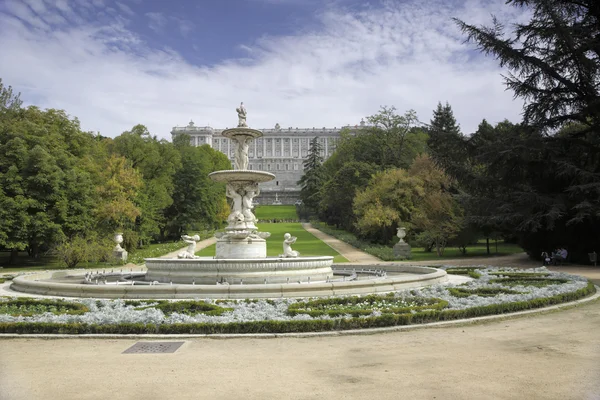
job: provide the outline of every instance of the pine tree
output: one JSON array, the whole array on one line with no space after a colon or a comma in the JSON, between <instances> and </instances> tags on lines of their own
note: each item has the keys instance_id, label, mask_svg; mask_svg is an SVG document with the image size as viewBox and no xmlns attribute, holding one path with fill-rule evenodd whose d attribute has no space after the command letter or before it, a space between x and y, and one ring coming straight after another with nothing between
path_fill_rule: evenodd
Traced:
<instances>
[{"instance_id":1,"label":"pine tree","mask_svg":"<svg viewBox=\"0 0 600 400\"><path fill-rule=\"evenodd\" d=\"M510 0L507 4L528 9L532 18L526 23L513 25L513 33L506 33L503 25L494 18L490 27L479 27L455 20L469 39L477 44L480 50L497 58L501 65L509 69L505 79L507 86L514 91L515 96L525 100L523 112L523 124L496 126L494 137L473 144L472 155L489 181L489 185L482 184L477 193L470 193L473 205L479 209L481 218L496 220L496 225L519 235L523 246L533 256L538 256L542 250L548 251L555 246L568 246L573 261L587 261L587 253L597 248L600 231L600 119L600 4L597 0Z\"/></svg>"},{"instance_id":2,"label":"pine tree","mask_svg":"<svg viewBox=\"0 0 600 400\"><path fill-rule=\"evenodd\" d=\"M433 116L428 130L429 138L427 143L431 151L431 154L436 163L445 169L451 171L457 168L457 164L464 162L465 156L465 141L460 131L459 125L457 123L450 105L446 102L444 106L439 102Z\"/></svg>"},{"instance_id":3,"label":"pine tree","mask_svg":"<svg viewBox=\"0 0 600 400\"><path fill-rule=\"evenodd\" d=\"M321 200L321 189L324 183L323 158L321 154L322 152L322 147L318 140L318 136L311 140L307 159L303 162L304 174L298 182L301 188L300 197L306 207L314 211L318 209L319 204Z\"/></svg>"}]
</instances>

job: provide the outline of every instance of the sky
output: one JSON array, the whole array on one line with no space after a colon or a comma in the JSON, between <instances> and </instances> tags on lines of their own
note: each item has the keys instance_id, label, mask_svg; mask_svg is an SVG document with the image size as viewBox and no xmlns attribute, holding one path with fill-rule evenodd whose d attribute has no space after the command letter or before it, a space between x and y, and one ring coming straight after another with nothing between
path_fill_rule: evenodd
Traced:
<instances>
[{"instance_id":1,"label":"sky","mask_svg":"<svg viewBox=\"0 0 600 400\"><path fill-rule=\"evenodd\" d=\"M0 79L20 93L25 105L61 109L80 120L82 129L114 137L140 123L146 125L154 136L169 139L172 126L186 126L191 119L197 126L232 127L238 123L235 108L243 101L248 113L248 126L255 128L272 128L277 122L282 127L338 127L358 124L362 118L377 113L381 106L394 106L400 114L413 109L421 122L428 123L438 102L450 104L464 134L471 134L484 117L493 124L507 119L517 123L521 118L522 102L505 89L502 74L507 74L493 57L481 54L473 43L468 43L452 19L456 17L470 24L489 25L493 15L509 24L527 17L522 10L504 4L504 0L373 0L0 0Z\"/></svg>"}]
</instances>

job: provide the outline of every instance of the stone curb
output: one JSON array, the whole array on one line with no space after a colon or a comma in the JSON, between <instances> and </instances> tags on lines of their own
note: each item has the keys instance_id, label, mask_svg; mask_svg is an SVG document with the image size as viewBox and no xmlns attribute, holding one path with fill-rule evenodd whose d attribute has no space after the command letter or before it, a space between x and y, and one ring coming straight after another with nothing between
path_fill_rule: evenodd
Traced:
<instances>
[{"instance_id":1,"label":"stone curb","mask_svg":"<svg viewBox=\"0 0 600 400\"><path fill-rule=\"evenodd\" d=\"M366 335L403 331L408 331L431 328L439 328L457 326L480 322L510 319L522 316L545 313L551 311L575 307L596 300L600 298L600 287L595 285L596 291L594 295L568 303L564 303L543 308L529 310L506 314L502 314L456 320L414 325L407 325L357 330L293 333L237 334L146 334L127 335L123 334L85 334L79 335L57 334L0 334L0 339L30 338L45 339L159 339L194 339L198 338L211 339L238 339L242 338L257 339L290 338L331 337L343 336Z\"/></svg>"}]
</instances>

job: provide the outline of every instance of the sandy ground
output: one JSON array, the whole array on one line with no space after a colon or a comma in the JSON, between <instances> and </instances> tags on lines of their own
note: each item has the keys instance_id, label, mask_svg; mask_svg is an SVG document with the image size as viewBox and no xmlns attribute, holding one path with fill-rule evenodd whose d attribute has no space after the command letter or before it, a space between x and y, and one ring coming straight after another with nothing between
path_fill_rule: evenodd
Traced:
<instances>
[{"instance_id":1,"label":"sandy ground","mask_svg":"<svg viewBox=\"0 0 600 400\"><path fill-rule=\"evenodd\" d=\"M432 399L600 399L600 301L578 307L545 314L470 325L359 336L253 339L184 339L184 345L172 354L121 354L139 340L95 339L0 339L0 400L73 399Z\"/></svg>"}]
</instances>

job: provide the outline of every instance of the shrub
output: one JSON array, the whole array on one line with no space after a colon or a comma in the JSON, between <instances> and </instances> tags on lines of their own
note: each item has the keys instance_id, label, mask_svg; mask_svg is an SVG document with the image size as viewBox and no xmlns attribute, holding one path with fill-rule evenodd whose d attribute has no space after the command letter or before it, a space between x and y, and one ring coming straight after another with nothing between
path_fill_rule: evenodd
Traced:
<instances>
[{"instance_id":1,"label":"shrub","mask_svg":"<svg viewBox=\"0 0 600 400\"><path fill-rule=\"evenodd\" d=\"M355 317L369 315L376 311L386 314L388 313L399 314L409 313L413 311L427 309L441 309L447 306L447 302L440 299L427 299L420 297L407 297L409 298L396 297L392 294L386 296L374 295L370 295L362 297L355 296L339 298L318 299L309 301L300 301L289 305L287 313L290 315L306 314L315 317L326 315L333 317L348 315Z\"/></svg>"},{"instance_id":2,"label":"shrub","mask_svg":"<svg viewBox=\"0 0 600 400\"><path fill-rule=\"evenodd\" d=\"M0 302L0 314L7 314L15 316L30 316L36 314L42 314L48 312L58 315L59 314L66 314L75 315L84 314L90 310L83 304L75 302L70 302L63 300L43 299L21 298L17 298L6 301Z\"/></svg>"},{"instance_id":3,"label":"shrub","mask_svg":"<svg viewBox=\"0 0 600 400\"><path fill-rule=\"evenodd\" d=\"M174 313L189 315L203 314L208 315L220 315L233 309L229 308L226 308L200 301L191 300L177 301L172 302L164 300L159 300L156 305L147 305L147 306L138 308L138 309L151 308L155 308L161 310L166 315L170 315Z\"/></svg>"}]
</instances>

